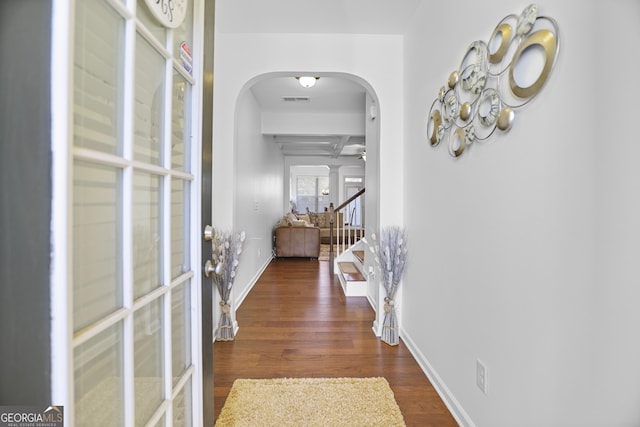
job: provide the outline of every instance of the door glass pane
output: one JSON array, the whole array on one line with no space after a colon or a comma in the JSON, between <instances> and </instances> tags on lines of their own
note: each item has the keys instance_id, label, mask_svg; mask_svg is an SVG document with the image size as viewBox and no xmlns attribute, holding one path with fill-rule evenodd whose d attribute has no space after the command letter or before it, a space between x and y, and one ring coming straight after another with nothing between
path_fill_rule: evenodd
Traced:
<instances>
[{"instance_id":1,"label":"door glass pane","mask_svg":"<svg viewBox=\"0 0 640 427\"><path fill-rule=\"evenodd\" d=\"M75 21L74 88L74 145L113 154L120 153L119 137L121 121L118 115L121 96L122 78L122 61L120 55L123 49L122 36L124 21L115 11L101 0L85 0L76 2Z\"/></svg>"},{"instance_id":2,"label":"door glass pane","mask_svg":"<svg viewBox=\"0 0 640 427\"><path fill-rule=\"evenodd\" d=\"M115 168L93 164L77 160L74 164L73 223L74 249L73 276L74 320L74 330L78 331L122 306L121 277L121 242L118 237L121 232L120 206L121 172Z\"/></svg>"},{"instance_id":3,"label":"door glass pane","mask_svg":"<svg viewBox=\"0 0 640 427\"><path fill-rule=\"evenodd\" d=\"M173 403L173 426L190 427L193 425L192 421L191 406L192 402L191 395L191 389L192 391L191 378L185 383L184 387L176 397Z\"/></svg>"},{"instance_id":4,"label":"door glass pane","mask_svg":"<svg viewBox=\"0 0 640 427\"><path fill-rule=\"evenodd\" d=\"M189 260L188 255L188 250L189 246L187 241L188 235L188 218L189 212L187 211L189 192L188 194L189 183L181 179L173 178L171 188L171 275L172 279L188 271Z\"/></svg>"},{"instance_id":5,"label":"door glass pane","mask_svg":"<svg viewBox=\"0 0 640 427\"><path fill-rule=\"evenodd\" d=\"M165 59L138 33L136 41L135 97L135 116L134 159L143 162L160 165L161 159L163 138L164 70Z\"/></svg>"},{"instance_id":6,"label":"door glass pane","mask_svg":"<svg viewBox=\"0 0 640 427\"><path fill-rule=\"evenodd\" d=\"M134 287L134 298L140 297L161 285L161 240L160 199L161 177L138 171L134 173L133 204L132 210L133 216L133 245Z\"/></svg>"},{"instance_id":7,"label":"door glass pane","mask_svg":"<svg viewBox=\"0 0 640 427\"><path fill-rule=\"evenodd\" d=\"M74 372L75 426L124 426L123 409L123 383L122 379L123 353L122 323L118 323L99 334L76 348L74 352Z\"/></svg>"},{"instance_id":8,"label":"door glass pane","mask_svg":"<svg viewBox=\"0 0 640 427\"><path fill-rule=\"evenodd\" d=\"M137 7L136 16L144 26L161 44L165 45L166 41L166 30L164 26L158 22L158 21L152 14L146 4L145 0L137 0Z\"/></svg>"},{"instance_id":9,"label":"door glass pane","mask_svg":"<svg viewBox=\"0 0 640 427\"><path fill-rule=\"evenodd\" d=\"M163 399L162 392L163 368L163 349L162 328L163 320L162 303L164 296L141 308L134 313L134 333L135 337L134 348L134 376L135 413L136 425L145 425L157 409Z\"/></svg>"},{"instance_id":10,"label":"door glass pane","mask_svg":"<svg viewBox=\"0 0 640 427\"><path fill-rule=\"evenodd\" d=\"M193 1L186 1L186 8L187 8L184 20L181 25L174 30L174 39L173 56L180 63L190 72L189 64L185 66L184 61L190 62L184 57L184 53L181 48L182 43L186 43L190 51L193 49Z\"/></svg>"},{"instance_id":11,"label":"door glass pane","mask_svg":"<svg viewBox=\"0 0 640 427\"><path fill-rule=\"evenodd\" d=\"M173 386L177 383L185 370L191 365L191 317L188 309L190 300L190 281L176 287L172 293L172 358Z\"/></svg>"},{"instance_id":12,"label":"door glass pane","mask_svg":"<svg viewBox=\"0 0 640 427\"><path fill-rule=\"evenodd\" d=\"M190 127L188 110L191 100L191 85L178 73L174 70L173 81L173 101L172 124L172 155L171 168L189 172L188 164L185 160L189 154L189 131Z\"/></svg>"}]
</instances>

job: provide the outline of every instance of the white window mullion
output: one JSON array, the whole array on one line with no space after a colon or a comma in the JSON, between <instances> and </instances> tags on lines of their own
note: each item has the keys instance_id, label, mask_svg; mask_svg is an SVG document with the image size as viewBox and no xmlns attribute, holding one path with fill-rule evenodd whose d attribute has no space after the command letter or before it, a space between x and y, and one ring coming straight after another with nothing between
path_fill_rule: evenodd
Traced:
<instances>
[{"instance_id":1,"label":"white window mullion","mask_svg":"<svg viewBox=\"0 0 640 427\"><path fill-rule=\"evenodd\" d=\"M123 259L123 297L124 307L129 311L124 320L124 332L123 337L124 359L123 361L125 385L124 394L125 426L134 426L134 353L134 340L133 303L133 289L134 285L133 280L133 223L132 219L133 183L133 167L127 167L123 172L122 188L123 218L122 222L123 232L123 249L122 253Z\"/></svg>"},{"instance_id":2,"label":"white window mullion","mask_svg":"<svg viewBox=\"0 0 640 427\"><path fill-rule=\"evenodd\" d=\"M73 157L76 159L88 161L92 163L110 166L122 169L125 168L131 164L131 162L122 157L110 154L79 147L73 147Z\"/></svg>"},{"instance_id":3,"label":"white window mullion","mask_svg":"<svg viewBox=\"0 0 640 427\"><path fill-rule=\"evenodd\" d=\"M124 19L128 20L134 17L133 11L135 7L135 1L130 0L126 2L129 4L125 4L120 0L106 0L104 1L117 11ZM75 0L78 1L83 1L81 0Z\"/></svg>"},{"instance_id":4,"label":"white window mullion","mask_svg":"<svg viewBox=\"0 0 640 427\"><path fill-rule=\"evenodd\" d=\"M186 181L193 181L195 180L195 176L193 174L175 170L171 170L171 175L175 178L179 178Z\"/></svg>"},{"instance_id":5,"label":"white window mullion","mask_svg":"<svg viewBox=\"0 0 640 427\"><path fill-rule=\"evenodd\" d=\"M201 228L201 180L201 156L194 153L202 153L202 110L203 88L204 26L205 2L194 0L193 75L195 82L192 88L190 102L191 121L189 130L190 164L188 171L196 178L190 185L190 209L189 213L190 227L190 270L196 273L190 281L191 315L192 322L191 335L191 353L192 357L191 386L193 425L199 424L195 421L203 418L203 411L202 332L201 310L202 294L201 240L203 236Z\"/></svg>"},{"instance_id":6,"label":"white window mullion","mask_svg":"<svg viewBox=\"0 0 640 427\"><path fill-rule=\"evenodd\" d=\"M172 295L171 290L165 294L164 303L163 344L164 354L163 361L164 385L163 396L168 403L166 415L167 425L171 425L173 420L172 413L173 404L171 400L173 383L172 368ZM171 231L172 227L171 218L172 174L163 177L162 218L162 227L163 241L162 250L163 266L162 271L164 285L170 288L171 280ZM172 122L173 100L173 69L171 59L165 59L164 111L163 130L164 134L163 141L163 164L165 169L172 170ZM173 42L173 31L168 31L167 38L167 46L172 50Z\"/></svg>"},{"instance_id":7,"label":"white window mullion","mask_svg":"<svg viewBox=\"0 0 640 427\"><path fill-rule=\"evenodd\" d=\"M73 75L74 51L73 47L74 35L73 2L52 2L51 82L52 176L51 235L51 245L53 256L51 262L51 403L64 406L68 425L74 425L74 363L72 342L73 338L73 307L72 284L73 260L72 235L73 187L71 147L73 139Z\"/></svg>"},{"instance_id":8,"label":"white window mullion","mask_svg":"<svg viewBox=\"0 0 640 427\"><path fill-rule=\"evenodd\" d=\"M156 175L165 176L169 174L169 170L163 167L151 164L136 161L132 161L132 165L136 171L142 171L147 172L150 174Z\"/></svg>"},{"instance_id":9,"label":"white window mullion","mask_svg":"<svg viewBox=\"0 0 640 427\"><path fill-rule=\"evenodd\" d=\"M192 74L191 74L187 71L185 69L182 63L180 63L177 59L173 58L172 60L174 69L178 71L185 79L189 84L193 85L195 84L195 80Z\"/></svg>"},{"instance_id":10,"label":"white window mullion","mask_svg":"<svg viewBox=\"0 0 640 427\"><path fill-rule=\"evenodd\" d=\"M179 285L180 285L190 279L193 279L194 275L193 271L189 271L187 272L182 274L171 281L171 285L172 290Z\"/></svg>"},{"instance_id":11,"label":"white window mullion","mask_svg":"<svg viewBox=\"0 0 640 427\"><path fill-rule=\"evenodd\" d=\"M172 388L173 384L172 367L172 343L171 339L172 331L172 292L170 291L165 294L164 303L163 341L164 361L164 375L163 394L164 398L168 403L166 415L167 425L171 425L173 404L172 401Z\"/></svg>"},{"instance_id":12,"label":"white window mullion","mask_svg":"<svg viewBox=\"0 0 640 427\"><path fill-rule=\"evenodd\" d=\"M175 388L174 393L172 396L172 399L175 399L190 378L194 375L195 368L193 364L191 366L187 368L178 381ZM196 425L198 424L196 423L192 423Z\"/></svg>"},{"instance_id":13,"label":"white window mullion","mask_svg":"<svg viewBox=\"0 0 640 427\"><path fill-rule=\"evenodd\" d=\"M149 420L145 425L145 427L157 427L159 422L164 415L165 417L165 424L162 426L172 426L171 422L168 417L169 411L171 407L170 401L164 400L156 410L152 416Z\"/></svg>"},{"instance_id":14,"label":"white window mullion","mask_svg":"<svg viewBox=\"0 0 640 427\"><path fill-rule=\"evenodd\" d=\"M157 300L163 296L168 292L168 287L163 286L155 289L149 293L136 299L132 308L134 312L139 310L146 306L148 306L153 302Z\"/></svg>"},{"instance_id":15,"label":"white window mullion","mask_svg":"<svg viewBox=\"0 0 640 427\"><path fill-rule=\"evenodd\" d=\"M123 169L122 186L122 232L123 304L124 308L128 310L128 315L124 318L123 347L124 417L124 425L131 427L135 425L134 345L133 290L133 211L132 207L133 199L133 167L130 163ZM122 103L123 107L122 156L131 163L133 159L134 127L135 107L134 103L135 91L135 56L136 28L134 19L128 18L125 25L124 60L124 86ZM135 1L130 1L130 8L135 11Z\"/></svg>"},{"instance_id":16,"label":"white window mullion","mask_svg":"<svg viewBox=\"0 0 640 427\"><path fill-rule=\"evenodd\" d=\"M101 319L97 322L82 330L76 333L73 339L73 346L76 348L84 343L117 324L119 322L124 320L129 315L130 309L122 308Z\"/></svg>"}]
</instances>

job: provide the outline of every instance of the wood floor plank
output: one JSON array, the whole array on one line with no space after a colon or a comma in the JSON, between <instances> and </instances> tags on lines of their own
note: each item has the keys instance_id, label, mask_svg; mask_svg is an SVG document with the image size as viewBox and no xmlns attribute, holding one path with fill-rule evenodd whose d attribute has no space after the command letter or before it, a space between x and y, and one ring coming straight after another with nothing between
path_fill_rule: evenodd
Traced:
<instances>
[{"instance_id":1,"label":"wood floor plank","mask_svg":"<svg viewBox=\"0 0 640 427\"><path fill-rule=\"evenodd\" d=\"M457 424L403 342L394 348L383 343L372 332L374 313L365 297L344 297L338 278L329 276L329 262L304 259L276 259L271 262L236 313L239 329L235 341L214 343L214 395L215 417L219 415L234 380L238 378L317 377L384 377L388 380L408 426L450 427Z\"/></svg>"}]
</instances>

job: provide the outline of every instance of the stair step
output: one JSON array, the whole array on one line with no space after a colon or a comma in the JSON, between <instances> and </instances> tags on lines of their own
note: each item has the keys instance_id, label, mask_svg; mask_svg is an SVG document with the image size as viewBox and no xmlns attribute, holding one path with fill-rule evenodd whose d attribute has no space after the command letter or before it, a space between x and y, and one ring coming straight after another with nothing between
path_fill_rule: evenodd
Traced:
<instances>
[{"instance_id":1,"label":"stair step","mask_svg":"<svg viewBox=\"0 0 640 427\"><path fill-rule=\"evenodd\" d=\"M355 250L351 252L353 253L353 255L358 259L361 264L364 264L364 260L365 252L364 250Z\"/></svg>"},{"instance_id":2,"label":"stair step","mask_svg":"<svg viewBox=\"0 0 640 427\"><path fill-rule=\"evenodd\" d=\"M361 282L366 280L357 267L353 262L339 262L338 265L342 275L347 282Z\"/></svg>"},{"instance_id":3,"label":"stair step","mask_svg":"<svg viewBox=\"0 0 640 427\"><path fill-rule=\"evenodd\" d=\"M337 262L340 273L338 276L345 296L367 296L367 282L355 263L351 262Z\"/></svg>"}]
</instances>

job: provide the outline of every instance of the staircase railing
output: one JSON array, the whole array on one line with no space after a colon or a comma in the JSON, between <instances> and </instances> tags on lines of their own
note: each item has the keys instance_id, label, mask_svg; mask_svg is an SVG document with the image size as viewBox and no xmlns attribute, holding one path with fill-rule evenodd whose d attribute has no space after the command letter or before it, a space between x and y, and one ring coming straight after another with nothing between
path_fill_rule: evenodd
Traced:
<instances>
[{"instance_id":1,"label":"staircase railing","mask_svg":"<svg viewBox=\"0 0 640 427\"><path fill-rule=\"evenodd\" d=\"M330 217L329 258L330 270L330 274L334 275L334 244L338 252L338 255L346 250L350 246L359 240L364 237L364 225L362 224L358 227L354 227L353 219L355 207L347 215L343 214L341 218L350 218L347 224L344 219L334 228L335 220L336 214L346 207L351 205L354 201L362 196L365 192L365 188L364 187L335 208L331 202L329 208ZM334 242L334 229L336 230L335 243Z\"/></svg>"}]
</instances>

